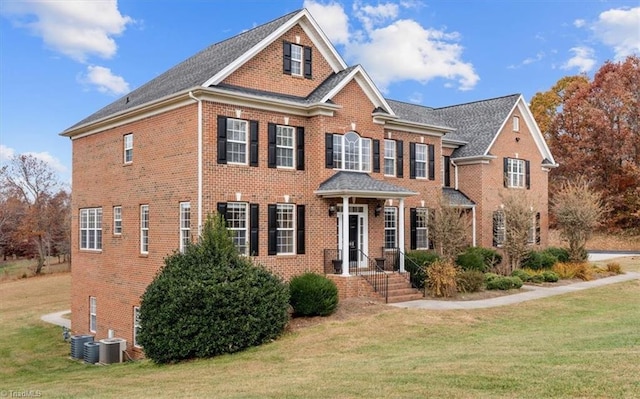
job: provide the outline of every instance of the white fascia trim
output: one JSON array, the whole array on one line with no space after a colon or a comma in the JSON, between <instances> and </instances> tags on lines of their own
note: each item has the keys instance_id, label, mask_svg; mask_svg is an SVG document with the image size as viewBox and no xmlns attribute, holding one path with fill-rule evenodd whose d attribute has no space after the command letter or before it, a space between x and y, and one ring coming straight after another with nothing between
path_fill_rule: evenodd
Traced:
<instances>
[{"instance_id":1,"label":"white fascia trim","mask_svg":"<svg viewBox=\"0 0 640 399\"><path fill-rule=\"evenodd\" d=\"M60 133L60 135L68 137L73 140L84 137L109 129L163 113L186 106L195 104L188 94L192 89L191 89L172 95L164 97L154 102L145 104L126 110L108 116Z\"/></svg>"},{"instance_id":2,"label":"white fascia trim","mask_svg":"<svg viewBox=\"0 0 640 399\"><path fill-rule=\"evenodd\" d=\"M491 155L484 155L480 156L474 156L466 157L452 158L452 159L456 165L482 164L488 164L492 160L497 158L497 156Z\"/></svg>"},{"instance_id":3,"label":"white fascia trim","mask_svg":"<svg viewBox=\"0 0 640 399\"><path fill-rule=\"evenodd\" d=\"M528 129L531 133L536 144L540 152L543 157L549 159L555 166L551 167L555 167L559 166L554 159L538 126L529 108L524 101L521 95L518 104L519 109L527 125Z\"/></svg>"},{"instance_id":4,"label":"white fascia trim","mask_svg":"<svg viewBox=\"0 0 640 399\"><path fill-rule=\"evenodd\" d=\"M322 102L326 102L330 100L340 92L350 82L355 79L364 92L375 107L380 107L384 109L388 112L390 117L395 117L393 111L373 82L366 73L362 67L363 66L358 65L329 92L319 101Z\"/></svg>"},{"instance_id":5,"label":"white fascia trim","mask_svg":"<svg viewBox=\"0 0 640 399\"><path fill-rule=\"evenodd\" d=\"M356 190L342 189L344 190L318 190L314 191L314 194L325 198L342 197L346 196L350 197L367 198L406 198L412 196L420 194L416 192L394 192L378 191Z\"/></svg>"},{"instance_id":6,"label":"white fascia trim","mask_svg":"<svg viewBox=\"0 0 640 399\"><path fill-rule=\"evenodd\" d=\"M322 54L334 71L334 72L338 72L347 68L347 64L340 55L307 9L303 9L301 13L302 15L306 16L306 19L300 19L300 26L310 38Z\"/></svg>"},{"instance_id":7,"label":"white fascia trim","mask_svg":"<svg viewBox=\"0 0 640 399\"><path fill-rule=\"evenodd\" d=\"M460 140L447 139L445 135L442 140L442 147L447 148L451 148L456 149L460 147L468 144L468 142Z\"/></svg>"},{"instance_id":8,"label":"white fascia trim","mask_svg":"<svg viewBox=\"0 0 640 399\"><path fill-rule=\"evenodd\" d=\"M385 128L395 130L419 134L436 137L443 137L447 133L452 131L451 128L440 126L431 125L396 119L395 120L391 119L383 122Z\"/></svg>"},{"instance_id":9,"label":"white fascia trim","mask_svg":"<svg viewBox=\"0 0 640 399\"><path fill-rule=\"evenodd\" d=\"M223 89L213 87L211 88L202 88L198 90L202 94L202 98L208 101L215 102L220 102L225 104L249 107L267 111L284 112L300 116L314 116L318 115L333 116L334 112L342 108L340 105L325 103L317 103L306 105L302 105L297 103L284 100L274 99L269 99L251 94L243 93L228 92Z\"/></svg>"},{"instance_id":10,"label":"white fascia trim","mask_svg":"<svg viewBox=\"0 0 640 399\"><path fill-rule=\"evenodd\" d=\"M299 23L312 40L318 49L326 48L321 52L335 72L346 68L346 64L331 45L326 36L321 33L317 24L313 21L308 11L304 9L295 16L290 19L265 38L220 71L202 84L203 87L208 87L213 85L217 85L248 61L254 57L281 36L294 26ZM305 19L313 28L317 29L320 35L313 35L307 30L310 28L305 29ZM317 40L321 40L325 43L318 43ZM327 54L326 47L330 50ZM329 53L332 57L326 57Z\"/></svg>"},{"instance_id":11,"label":"white fascia trim","mask_svg":"<svg viewBox=\"0 0 640 399\"><path fill-rule=\"evenodd\" d=\"M513 112L518 105L519 101L523 98L521 94L514 104L509 112L508 112L506 117L496 132L494 132L494 135L490 143L485 150L484 155L488 155L491 148L492 148L498 137L503 130L505 126L510 119L513 113Z\"/></svg>"}]
</instances>

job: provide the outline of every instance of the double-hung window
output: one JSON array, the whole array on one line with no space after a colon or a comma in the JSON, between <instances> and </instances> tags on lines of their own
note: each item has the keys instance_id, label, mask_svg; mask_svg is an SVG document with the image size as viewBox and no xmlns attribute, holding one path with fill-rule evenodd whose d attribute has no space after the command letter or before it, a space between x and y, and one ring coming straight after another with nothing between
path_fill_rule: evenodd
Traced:
<instances>
[{"instance_id":1,"label":"double-hung window","mask_svg":"<svg viewBox=\"0 0 640 399\"><path fill-rule=\"evenodd\" d=\"M184 253L185 250L190 241L191 237L190 230L190 221L191 217L190 213L191 209L190 206L190 202L180 202L180 245L179 250Z\"/></svg>"},{"instance_id":2,"label":"double-hung window","mask_svg":"<svg viewBox=\"0 0 640 399\"><path fill-rule=\"evenodd\" d=\"M303 47L295 44L291 44L291 75L301 76L302 74L303 48Z\"/></svg>"},{"instance_id":3,"label":"double-hung window","mask_svg":"<svg viewBox=\"0 0 640 399\"><path fill-rule=\"evenodd\" d=\"M396 142L393 140L384 139L384 174L387 176L396 176Z\"/></svg>"},{"instance_id":4,"label":"double-hung window","mask_svg":"<svg viewBox=\"0 0 640 399\"><path fill-rule=\"evenodd\" d=\"M102 208L87 208L80 210L80 249L93 250L102 250Z\"/></svg>"},{"instance_id":5,"label":"double-hung window","mask_svg":"<svg viewBox=\"0 0 640 399\"><path fill-rule=\"evenodd\" d=\"M344 135L333 134L333 167L337 169L367 172L371 172L371 139L361 138L356 132L349 132Z\"/></svg>"},{"instance_id":6,"label":"double-hung window","mask_svg":"<svg viewBox=\"0 0 640 399\"><path fill-rule=\"evenodd\" d=\"M386 249L393 249L397 247L397 207L384 207L384 243Z\"/></svg>"},{"instance_id":7,"label":"double-hung window","mask_svg":"<svg viewBox=\"0 0 640 399\"><path fill-rule=\"evenodd\" d=\"M416 151L415 158L415 166L416 178L427 178L427 145L423 144L416 144L415 151Z\"/></svg>"},{"instance_id":8,"label":"double-hung window","mask_svg":"<svg viewBox=\"0 0 640 399\"><path fill-rule=\"evenodd\" d=\"M138 337L141 330L140 317L140 307L136 305L133 309L133 345L136 347L141 347L139 343L138 342Z\"/></svg>"},{"instance_id":9,"label":"double-hung window","mask_svg":"<svg viewBox=\"0 0 640 399\"><path fill-rule=\"evenodd\" d=\"M276 130L276 164L278 167L293 168L295 164L294 158L295 150L295 129L290 126L285 126L277 125Z\"/></svg>"},{"instance_id":10,"label":"double-hung window","mask_svg":"<svg viewBox=\"0 0 640 399\"><path fill-rule=\"evenodd\" d=\"M149 250L149 205L141 205L140 208L140 254L148 254Z\"/></svg>"},{"instance_id":11,"label":"double-hung window","mask_svg":"<svg viewBox=\"0 0 640 399\"><path fill-rule=\"evenodd\" d=\"M94 332L94 334L97 330L97 302L96 297L91 296L89 299L89 328L90 332Z\"/></svg>"},{"instance_id":12,"label":"double-hung window","mask_svg":"<svg viewBox=\"0 0 640 399\"><path fill-rule=\"evenodd\" d=\"M122 207L120 206L117 206L113 207L113 234L116 235L121 235L122 233Z\"/></svg>"},{"instance_id":13,"label":"double-hung window","mask_svg":"<svg viewBox=\"0 0 640 399\"><path fill-rule=\"evenodd\" d=\"M277 254L295 254L295 204L277 204L277 250Z\"/></svg>"},{"instance_id":14,"label":"double-hung window","mask_svg":"<svg viewBox=\"0 0 640 399\"><path fill-rule=\"evenodd\" d=\"M132 162L133 152L133 135L134 134L130 133L123 136L124 142L124 163L130 163Z\"/></svg>"},{"instance_id":15,"label":"double-hung window","mask_svg":"<svg viewBox=\"0 0 640 399\"><path fill-rule=\"evenodd\" d=\"M417 208L416 211L416 249L429 249L428 228L428 208Z\"/></svg>"},{"instance_id":16,"label":"double-hung window","mask_svg":"<svg viewBox=\"0 0 640 399\"><path fill-rule=\"evenodd\" d=\"M515 188L525 188L525 161L520 159L509 158L508 161L507 177L508 181L508 186Z\"/></svg>"},{"instance_id":17,"label":"double-hung window","mask_svg":"<svg viewBox=\"0 0 640 399\"><path fill-rule=\"evenodd\" d=\"M247 155L248 125L247 121L229 118L227 120L227 159L228 163L243 164L247 164Z\"/></svg>"},{"instance_id":18,"label":"double-hung window","mask_svg":"<svg viewBox=\"0 0 640 399\"><path fill-rule=\"evenodd\" d=\"M248 231L249 227L248 210L248 204L240 202L227 202L226 213L227 227L232 233L232 238L235 245L239 252L244 255L248 255L249 248Z\"/></svg>"}]
</instances>

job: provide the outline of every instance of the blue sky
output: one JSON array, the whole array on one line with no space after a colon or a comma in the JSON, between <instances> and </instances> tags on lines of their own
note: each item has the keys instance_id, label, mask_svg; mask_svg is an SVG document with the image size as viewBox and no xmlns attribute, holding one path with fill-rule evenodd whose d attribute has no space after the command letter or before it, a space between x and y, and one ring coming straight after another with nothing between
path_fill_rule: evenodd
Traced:
<instances>
[{"instance_id":1,"label":"blue sky","mask_svg":"<svg viewBox=\"0 0 640 399\"><path fill-rule=\"evenodd\" d=\"M307 7L349 65L362 64L386 98L438 107L522 92L527 102L537 91L547 91L560 77L582 73L591 76L607 60L620 60L630 54L640 54L640 4L638 0L530 1L462 1L394 0L374 2L365 0L345 1L306 0L292 1L243 1L170 0L149 1L1 0L0 5L0 162L4 163L12 154L31 153L49 162L64 182L71 182L71 142L58 133L209 45L303 7Z\"/></svg>"}]
</instances>

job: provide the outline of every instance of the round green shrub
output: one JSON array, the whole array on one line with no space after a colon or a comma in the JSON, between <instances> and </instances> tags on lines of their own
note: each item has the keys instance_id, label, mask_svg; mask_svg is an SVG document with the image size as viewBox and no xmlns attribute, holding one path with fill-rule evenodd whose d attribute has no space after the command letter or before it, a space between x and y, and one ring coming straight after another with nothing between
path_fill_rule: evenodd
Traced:
<instances>
[{"instance_id":1,"label":"round green shrub","mask_svg":"<svg viewBox=\"0 0 640 399\"><path fill-rule=\"evenodd\" d=\"M548 270L552 268L554 264L558 262L558 259L551 253L543 251L530 251L524 258L522 262L522 268L528 268L534 270Z\"/></svg>"},{"instance_id":2,"label":"round green shrub","mask_svg":"<svg viewBox=\"0 0 640 399\"><path fill-rule=\"evenodd\" d=\"M479 271L475 270L464 270L466 271L459 272L458 275L457 287L459 292L467 293L480 291L485 285L485 278L483 273Z\"/></svg>"},{"instance_id":3,"label":"round green shrub","mask_svg":"<svg viewBox=\"0 0 640 399\"><path fill-rule=\"evenodd\" d=\"M545 280L542 274L535 274L533 276L532 274L530 281L533 283L539 284L544 282Z\"/></svg>"},{"instance_id":4,"label":"round green shrub","mask_svg":"<svg viewBox=\"0 0 640 399\"><path fill-rule=\"evenodd\" d=\"M484 263L484 259L480 253L473 251L468 250L463 253L459 255L456 260L456 264L466 271L470 271L473 270L481 272L487 271L487 267Z\"/></svg>"},{"instance_id":5,"label":"round green shrub","mask_svg":"<svg viewBox=\"0 0 640 399\"><path fill-rule=\"evenodd\" d=\"M207 218L199 244L188 245L184 253L175 253L165 258L165 264L142 296L140 311L140 331L137 337L147 356L157 363L168 363L194 358L210 357L226 353L232 353L273 340L282 333L288 321L289 293L288 286L277 277L261 267L254 265L250 259L239 255L227 230L224 220L220 216Z\"/></svg>"},{"instance_id":6,"label":"round green shrub","mask_svg":"<svg viewBox=\"0 0 640 399\"><path fill-rule=\"evenodd\" d=\"M418 250L407 252L405 260L405 270L410 273L411 281L413 286L419 289L423 289L425 285L426 275L426 268L436 261L440 259L440 258L435 252Z\"/></svg>"},{"instance_id":7,"label":"round green shrub","mask_svg":"<svg viewBox=\"0 0 640 399\"><path fill-rule=\"evenodd\" d=\"M338 304L338 290L334 282L324 276L313 273L306 273L291 279L289 286L290 292L290 303L293 308L295 316L328 316L334 312Z\"/></svg>"},{"instance_id":8,"label":"round green shrub","mask_svg":"<svg viewBox=\"0 0 640 399\"><path fill-rule=\"evenodd\" d=\"M542 274L543 278L545 282L557 282L559 279L559 275L556 273L552 271L544 271Z\"/></svg>"},{"instance_id":9,"label":"round green shrub","mask_svg":"<svg viewBox=\"0 0 640 399\"><path fill-rule=\"evenodd\" d=\"M554 247L549 247L542 251L552 255L560 262L565 263L569 261L569 255L568 250L564 248Z\"/></svg>"},{"instance_id":10,"label":"round green shrub","mask_svg":"<svg viewBox=\"0 0 640 399\"><path fill-rule=\"evenodd\" d=\"M492 290L502 290L517 289L522 287L523 283L521 279L517 277L499 276L493 278L487 282L487 289Z\"/></svg>"},{"instance_id":11,"label":"round green shrub","mask_svg":"<svg viewBox=\"0 0 640 399\"><path fill-rule=\"evenodd\" d=\"M528 273L525 271L521 269L517 269L512 272L512 276L520 278L523 282L527 282L531 280L532 276Z\"/></svg>"},{"instance_id":12,"label":"round green shrub","mask_svg":"<svg viewBox=\"0 0 640 399\"><path fill-rule=\"evenodd\" d=\"M501 277L501 276L495 273L488 272L490 273L484 273L485 283L485 284L489 283L489 282L498 278Z\"/></svg>"}]
</instances>

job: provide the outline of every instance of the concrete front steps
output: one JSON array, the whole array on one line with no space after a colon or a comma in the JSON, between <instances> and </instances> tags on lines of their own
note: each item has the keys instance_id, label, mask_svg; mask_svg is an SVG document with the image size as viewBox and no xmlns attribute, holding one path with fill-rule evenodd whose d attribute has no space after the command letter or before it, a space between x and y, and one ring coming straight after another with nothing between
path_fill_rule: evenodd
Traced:
<instances>
[{"instance_id":1,"label":"concrete front steps","mask_svg":"<svg viewBox=\"0 0 640 399\"><path fill-rule=\"evenodd\" d=\"M422 292L412 287L408 279L408 275L402 275L397 273L388 274L388 303L395 303L415 300L424 299Z\"/></svg>"}]
</instances>

